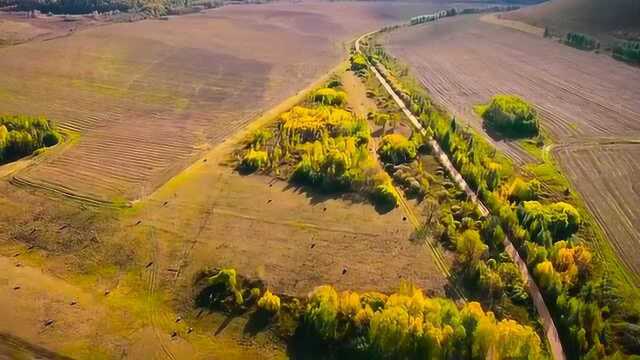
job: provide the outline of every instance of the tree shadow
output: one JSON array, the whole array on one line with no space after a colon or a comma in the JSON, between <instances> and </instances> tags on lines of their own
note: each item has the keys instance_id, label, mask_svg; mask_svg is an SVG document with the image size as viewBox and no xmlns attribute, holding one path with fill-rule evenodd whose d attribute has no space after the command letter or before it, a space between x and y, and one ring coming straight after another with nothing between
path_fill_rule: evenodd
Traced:
<instances>
[{"instance_id":1,"label":"tree shadow","mask_svg":"<svg viewBox=\"0 0 640 360\"><path fill-rule=\"evenodd\" d=\"M326 191L321 190L309 185L289 181L282 191L285 192L290 191L296 194L303 195L308 199L311 205L316 205L321 204L329 200L340 200L345 201L351 204L361 204L371 201L365 196L358 193L344 190Z\"/></svg>"},{"instance_id":2,"label":"tree shadow","mask_svg":"<svg viewBox=\"0 0 640 360\"><path fill-rule=\"evenodd\" d=\"M268 312L264 311L257 310L250 315L248 320L243 329L243 334L250 336L254 336L268 328L271 322L272 317Z\"/></svg>"}]
</instances>

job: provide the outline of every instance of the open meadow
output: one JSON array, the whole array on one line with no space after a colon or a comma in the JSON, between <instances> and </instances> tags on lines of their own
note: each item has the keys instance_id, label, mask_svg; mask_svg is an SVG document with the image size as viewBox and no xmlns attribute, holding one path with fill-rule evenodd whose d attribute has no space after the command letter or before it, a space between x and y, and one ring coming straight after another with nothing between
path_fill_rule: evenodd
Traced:
<instances>
[{"instance_id":1,"label":"open meadow","mask_svg":"<svg viewBox=\"0 0 640 360\"><path fill-rule=\"evenodd\" d=\"M634 165L638 146L636 141L640 135L640 88L636 85L640 80L640 71L636 68L617 61L605 55L582 51L529 33L487 22L480 15L447 19L435 23L403 29L387 36L384 43L389 52L401 59L429 91L435 101L446 108L463 123L482 133L500 149L520 163L537 162L536 155L527 151L520 142L488 133L481 118L474 109L477 105L486 103L496 94L515 94L532 103L540 115L543 132L560 150L553 152L559 163L597 218L617 252L632 271L638 273L637 254L624 249L637 247L640 227L634 207L639 192L631 186L635 178Z\"/></svg>"}]
</instances>

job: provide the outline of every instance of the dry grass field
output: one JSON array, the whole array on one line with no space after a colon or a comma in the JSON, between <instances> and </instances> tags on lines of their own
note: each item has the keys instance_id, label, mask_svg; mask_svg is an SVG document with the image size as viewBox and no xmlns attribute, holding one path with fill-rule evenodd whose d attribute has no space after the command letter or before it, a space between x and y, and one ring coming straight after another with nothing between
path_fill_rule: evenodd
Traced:
<instances>
[{"instance_id":1,"label":"dry grass field","mask_svg":"<svg viewBox=\"0 0 640 360\"><path fill-rule=\"evenodd\" d=\"M479 16L446 19L436 23L404 29L393 33L386 38L386 46L390 52L406 63L431 93L434 99L449 110L463 122L483 133L482 119L473 111L475 105L488 102L491 96L500 93L517 94L535 105L542 119L541 124L545 133L562 149L556 152L556 157L603 227L614 247L633 271L638 272L638 254L628 250L638 246L640 224L635 208L639 192L633 186L637 174L635 167L638 145L628 142L640 138L640 86L640 70L603 55L584 52L525 32L482 21ZM523 162L536 160L515 142L486 136L516 160ZM595 144L584 147L573 144Z\"/></svg>"},{"instance_id":2,"label":"dry grass field","mask_svg":"<svg viewBox=\"0 0 640 360\"><path fill-rule=\"evenodd\" d=\"M36 41L0 49L0 66L4 70L0 82L0 101L2 111L48 115L64 129L80 133L77 145L42 164L27 169L16 175L16 183L35 186L107 201L136 199L149 193L200 155L209 147L216 144L247 123L258 114L294 93L328 70L344 56L343 42L362 32L405 18L407 14L434 8L432 3L391 6L383 4L323 4L319 3L230 6L199 14L172 18L168 21L151 20L94 27L49 41Z\"/></svg>"}]
</instances>

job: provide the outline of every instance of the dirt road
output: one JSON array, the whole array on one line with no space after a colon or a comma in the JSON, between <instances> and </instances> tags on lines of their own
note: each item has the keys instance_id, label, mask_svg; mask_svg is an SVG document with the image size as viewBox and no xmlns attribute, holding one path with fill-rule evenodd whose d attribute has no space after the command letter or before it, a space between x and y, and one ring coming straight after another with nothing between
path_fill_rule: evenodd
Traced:
<instances>
[{"instance_id":1,"label":"dirt road","mask_svg":"<svg viewBox=\"0 0 640 360\"><path fill-rule=\"evenodd\" d=\"M539 290L528 270L526 264L520 256L516 249L506 236L503 243L507 252L520 271L522 278L526 280L527 287L543 325L553 358L557 360L564 360L565 356L562 347L557 330L549 311ZM469 186L454 166L436 141L432 139L428 142L433 152L455 182L467 195L472 202L477 203L483 215L489 214L487 207L478 199L477 195ZM370 69L376 76L385 89L394 100L411 123L422 135L426 136L426 131L419 121L406 107L404 103L374 66L370 66ZM375 33L373 32L364 35L357 39L355 47L357 52L361 52L359 44L362 39Z\"/></svg>"}]
</instances>

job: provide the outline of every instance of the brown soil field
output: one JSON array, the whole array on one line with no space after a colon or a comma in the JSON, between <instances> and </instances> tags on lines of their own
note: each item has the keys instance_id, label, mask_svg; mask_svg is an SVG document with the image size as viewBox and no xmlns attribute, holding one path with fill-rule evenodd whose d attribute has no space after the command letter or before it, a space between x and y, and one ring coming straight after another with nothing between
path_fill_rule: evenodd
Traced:
<instances>
[{"instance_id":1,"label":"brown soil field","mask_svg":"<svg viewBox=\"0 0 640 360\"><path fill-rule=\"evenodd\" d=\"M146 195L199 156L206 150L245 125L258 114L293 94L338 63L345 55L343 43L358 34L433 8L432 3L397 5L370 3L306 3L294 4L277 3L266 5L229 6L195 15L173 17L168 21L151 20L92 27L69 36L48 41L36 41L0 49L0 67L4 70L0 82L0 109L4 112L43 114L57 122L61 128L80 133L80 139L75 146L44 163L29 168L16 175L16 183L104 200L133 199Z\"/></svg>"},{"instance_id":2,"label":"brown soil field","mask_svg":"<svg viewBox=\"0 0 640 360\"><path fill-rule=\"evenodd\" d=\"M640 210L637 205L640 201L640 186L636 180L640 177L640 143L636 142L615 142L590 143L562 146L554 150L554 154L559 159L564 170L576 187L584 196L587 205L602 227L627 266L637 274L640 274L640 256L638 249L640 234Z\"/></svg>"},{"instance_id":3,"label":"brown soil field","mask_svg":"<svg viewBox=\"0 0 640 360\"><path fill-rule=\"evenodd\" d=\"M573 184L580 191L620 255L633 271L638 271L637 255L625 250L625 246L639 246L637 232L640 228L633 202L639 192L631 186L635 178L632 158L636 152L624 153L632 147L624 145L616 151L598 146L598 143L623 143L640 138L640 88L634 85L640 81L640 71L605 55L585 52L521 31L486 22L476 15L446 19L427 25L403 29L392 33L384 39L390 52L406 63L437 101L464 123L483 133L502 150L519 162L535 161L534 157L521 148L516 141L494 138L488 135L482 127L482 120L473 110L475 105L488 102L491 96L500 93L516 94L535 105L541 117L542 128L562 150L555 154L563 168L570 176ZM597 143L574 154L571 146L584 143Z\"/></svg>"},{"instance_id":4,"label":"brown soil field","mask_svg":"<svg viewBox=\"0 0 640 360\"><path fill-rule=\"evenodd\" d=\"M76 31L82 30L91 27L104 24L108 22L106 18L100 19L94 19L88 16L75 16L66 21L63 16L51 16L53 17L40 16L36 18L29 18L25 12L0 12L0 47L15 45L31 41L46 41L71 35Z\"/></svg>"},{"instance_id":5,"label":"brown soil field","mask_svg":"<svg viewBox=\"0 0 640 360\"><path fill-rule=\"evenodd\" d=\"M594 0L552 0L534 6L526 7L504 15L504 17L513 20L522 21L542 28L547 27L553 32L566 32L573 31L582 32L594 35L604 35L617 31L640 33L640 2L632 0L610 0L606 1Z\"/></svg>"}]
</instances>

